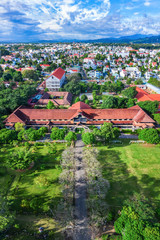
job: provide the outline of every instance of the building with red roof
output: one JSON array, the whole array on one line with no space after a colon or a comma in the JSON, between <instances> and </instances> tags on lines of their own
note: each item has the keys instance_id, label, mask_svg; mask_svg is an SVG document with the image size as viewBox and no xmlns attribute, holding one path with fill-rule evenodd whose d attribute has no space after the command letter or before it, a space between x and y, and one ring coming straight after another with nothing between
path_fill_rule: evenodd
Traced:
<instances>
[{"instance_id":1,"label":"building with red roof","mask_svg":"<svg viewBox=\"0 0 160 240\"><path fill-rule=\"evenodd\" d=\"M142 89L137 87L136 88L137 93L138 92L136 96L136 97L138 101L138 102L143 101L148 101L146 100L152 101L156 101L160 102L160 94L150 94Z\"/></svg>"},{"instance_id":2,"label":"building with red roof","mask_svg":"<svg viewBox=\"0 0 160 240\"><path fill-rule=\"evenodd\" d=\"M41 94L43 94L41 98L37 101L35 105L42 106L43 106L47 105L49 101L53 102L55 106L63 106L67 107L71 105L72 98L72 94L68 92L44 92Z\"/></svg>"},{"instance_id":3,"label":"building with red roof","mask_svg":"<svg viewBox=\"0 0 160 240\"><path fill-rule=\"evenodd\" d=\"M157 101L159 102L158 113L160 113L160 94L151 94L147 92L140 88L136 87L137 92L138 92L136 96L136 97L138 101L138 102L145 101Z\"/></svg>"},{"instance_id":4,"label":"building with red roof","mask_svg":"<svg viewBox=\"0 0 160 240\"><path fill-rule=\"evenodd\" d=\"M66 126L70 127L81 126L85 126L94 125L99 126L106 122L112 123L114 127L115 126L122 128L130 128L134 129L139 128L154 127L155 121L142 110L139 106L135 106L128 109L93 109L88 105L82 102L78 102L74 104L68 109L33 109L27 108L22 106L16 109L5 121L5 126L12 128L16 122L20 122L29 127L36 127L47 126L50 128L56 126Z\"/></svg>"},{"instance_id":5,"label":"building with red roof","mask_svg":"<svg viewBox=\"0 0 160 240\"><path fill-rule=\"evenodd\" d=\"M65 79L65 71L63 69L59 67L60 68L57 68L54 72L53 71L50 75L45 81L46 87L47 89L48 87L49 91L58 91L59 89L60 88L61 88L64 83Z\"/></svg>"}]
</instances>

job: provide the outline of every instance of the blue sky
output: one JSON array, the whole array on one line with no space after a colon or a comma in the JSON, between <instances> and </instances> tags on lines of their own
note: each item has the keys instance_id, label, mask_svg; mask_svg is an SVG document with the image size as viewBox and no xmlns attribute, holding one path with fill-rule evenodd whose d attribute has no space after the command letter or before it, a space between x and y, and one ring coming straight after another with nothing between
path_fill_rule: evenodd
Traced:
<instances>
[{"instance_id":1,"label":"blue sky","mask_svg":"<svg viewBox=\"0 0 160 240\"><path fill-rule=\"evenodd\" d=\"M46 40L73 39L96 39L110 37L118 37L139 34L145 34L160 35L160 7L159 0L88 0L84 1L72 0L0 0L0 20L1 24L0 31L0 41L23 41Z\"/></svg>"}]
</instances>

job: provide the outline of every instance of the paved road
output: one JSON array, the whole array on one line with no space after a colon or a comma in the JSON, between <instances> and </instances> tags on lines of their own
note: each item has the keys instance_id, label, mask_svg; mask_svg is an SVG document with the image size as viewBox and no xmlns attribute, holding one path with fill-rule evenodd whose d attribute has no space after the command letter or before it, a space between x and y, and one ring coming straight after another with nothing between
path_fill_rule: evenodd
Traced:
<instances>
[{"instance_id":1,"label":"paved road","mask_svg":"<svg viewBox=\"0 0 160 240\"><path fill-rule=\"evenodd\" d=\"M85 171L82 158L82 152L84 144L83 143L79 134L75 147L75 159L76 157L75 163L76 167L75 176L75 221L74 234L73 239L76 240L91 240L90 233L87 222L87 218L86 199L86 194L87 186L85 176Z\"/></svg>"}]
</instances>

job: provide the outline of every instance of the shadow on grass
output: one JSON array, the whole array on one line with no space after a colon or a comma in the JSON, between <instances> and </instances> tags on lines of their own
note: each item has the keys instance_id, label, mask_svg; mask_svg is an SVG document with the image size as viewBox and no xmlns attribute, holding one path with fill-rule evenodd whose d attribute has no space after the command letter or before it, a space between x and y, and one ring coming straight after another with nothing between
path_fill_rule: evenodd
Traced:
<instances>
[{"instance_id":1,"label":"shadow on grass","mask_svg":"<svg viewBox=\"0 0 160 240\"><path fill-rule=\"evenodd\" d=\"M125 201L135 193L143 193L147 198L151 199L157 196L160 192L156 189L160 184L160 180L158 180L154 178L152 178L145 174L143 174L141 179L140 180L135 176L131 176L130 172L129 172L127 164L122 161L120 157L121 153L120 151L108 148L108 150L101 149L98 158L102 165L102 172L104 177L108 180L110 184L110 188L107 194L106 199L107 203L112 207L121 207Z\"/></svg>"}]
</instances>

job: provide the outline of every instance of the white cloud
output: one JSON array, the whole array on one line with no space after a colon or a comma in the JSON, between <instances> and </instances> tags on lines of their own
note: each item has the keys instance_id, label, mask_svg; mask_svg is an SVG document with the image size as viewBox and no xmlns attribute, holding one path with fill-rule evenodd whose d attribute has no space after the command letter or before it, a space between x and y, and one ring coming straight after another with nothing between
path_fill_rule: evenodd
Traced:
<instances>
[{"instance_id":1,"label":"white cloud","mask_svg":"<svg viewBox=\"0 0 160 240\"><path fill-rule=\"evenodd\" d=\"M4 7L0 6L0 13L6 13L6 9Z\"/></svg>"},{"instance_id":2,"label":"white cloud","mask_svg":"<svg viewBox=\"0 0 160 240\"><path fill-rule=\"evenodd\" d=\"M148 7L148 6L152 5L151 4L149 0L146 0L144 3L144 5Z\"/></svg>"},{"instance_id":3,"label":"white cloud","mask_svg":"<svg viewBox=\"0 0 160 240\"><path fill-rule=\"evenodd\" d=\"M3 7L0 2L1 24L0 32L7 33L12 37L14 31L17 36L21 33L23 38L23 30L26 31L26 36L30 37L28 33L32 31L33 35L37 33L36 37L40 39L58 39L62 38L69 39L91 39L114 36L115 37L135 34L139 33L144 34L152 33L156 34L160 34L160 25L159 16L154 15L154 18L141 16L142 8L151 4L151 0L132 0L126 4L119 4L119 9L112 13L114 15L109 14L111 7L110 0L87 0L83 1L71 0L3 0ZM125 10L132 10L133 14L128 14L131 12Z\"/></svg>"}]
</instances>

